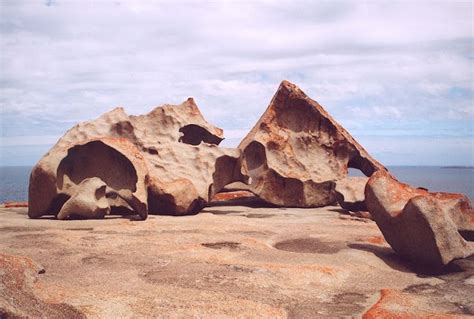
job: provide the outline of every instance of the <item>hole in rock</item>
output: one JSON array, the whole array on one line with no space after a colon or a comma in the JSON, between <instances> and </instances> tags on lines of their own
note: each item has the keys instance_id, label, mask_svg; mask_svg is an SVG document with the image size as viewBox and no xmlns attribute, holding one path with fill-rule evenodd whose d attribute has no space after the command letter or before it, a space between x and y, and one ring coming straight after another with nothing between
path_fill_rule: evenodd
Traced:
<instances>
[{"instance_id":1,"label":"hole in rock","mask_svg":"<svg viewBox=\"0 0 474 319\"><path fill-rule=\"evenodd\" d=\"M122 154L113 148L100 141L93 141L86 144L74 146L68 150L68 154L61 162L57 171L57 184L59 189L62 189L67 179L77 185L86 178L93 177L98 177L104 181L107 185L118 191L122 189L127 189L133 192L136 192L137 175L135 169L130 161Z\"/></svg>"},{"instance_id":2,"label":"hole in rock","mask_svg":"<svg viewBox=\"0 0 474 319\"><path fill-rule=\"evenodd\" d=\"M198 145L202 142L218 145L223 139L219 137L212 134L201 126L193 124L191 124L183 127L178 130L183 134L179 139L179 142L186 143L184 144Z\"/></svg>"},{"instance_id":3,"label":"hole in rock","mask_svg":"<svg viewBox=\"0 0 474 319\"><path fill-rule=\"evenodd\" d=\"M247 168L250 170L254 170L259 168L265 164L266 162L266 156L265 149L263 145L257 142L253 141L245 148L244 153L244 157L247 164Z\"/></svg>"},{"instance_id":4,"label":"hole in rock","mask_svg":"<svg viewBox=\"0 0 474 319\"><path fill-rule=\"evenodd\" d=\"M348 172L348 176L353 177L363 177L365 176L361 170L354 168L349 167Z\"/></svg>"},{"instance_id":5,"label":"hole in rock","mask_svg":"<svg viewBox=\"0 0 474 319\"><path fill-rule=\"evenodd\" d=\"M58 214L61 208L64 204L66 201L70 199L70 196L66 194L62 193L60 193L54 198L50 205L48 209L48 211L54 214Z\"/></svg>"},{"instance_id":6,"label":"hole in rock","mask_svg":"<svg viewBox=\"0 0 474 319\"><path fill-rule=\"evenodd\" d=\"M474 231L464 230L458 230L459 234L467 241L474 241Z\"/></svg>"},{"instance_id":7,"label":"hole in rock","mask_svg":"<svg viewBox=\"0 0 474 319\"><path fill-rule=\"evenodd\" d=\"M369 160L360 156L353 156L348 163L348 167L360 170L364 175L369 177L375 172L375 168L374 167L370 162Z\"/></svg>"},{"instance_id":8,"label":"hole in rock","mask_svg":"<svg viewBox=\"0 0 474 319\"><path fill-rule=\"evenodd\" d=\"M122 206L111 206L110 216L111 215L115 215L128 216L137 214L131 209L132 208Z\"/></svg>"}]
</instances>

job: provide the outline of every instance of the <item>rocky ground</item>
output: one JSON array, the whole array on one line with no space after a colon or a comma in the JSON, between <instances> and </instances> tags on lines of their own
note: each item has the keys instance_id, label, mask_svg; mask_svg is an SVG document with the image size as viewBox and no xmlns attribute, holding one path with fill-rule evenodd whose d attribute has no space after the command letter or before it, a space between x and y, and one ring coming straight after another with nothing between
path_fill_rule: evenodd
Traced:
<instances>
[{"instance_id":1,"label":"rocky ground","mask_svg":"<svg viewBox=\"0 0 474 319\"><path fill-rule=\"evenodd\" d=\"M254 317L277 318L358 317L372 318L438 315L468 316L474 313L474 258L453 262L444 274L427 274L399 259L387 244L373 221L349 216L339 207L312 209L276 208L269 207L253 208L250 201L227 203L219 203L207 208L197 215L181 217L151 216L145 221L136 221L125 217L111 216L103 220L77 220L63 221L45 218L33 220L27 218L27 209L20 207L0 208L0 318L14 315L28 316L112 318L145 317Z\"/></svg>"}]
</instances>

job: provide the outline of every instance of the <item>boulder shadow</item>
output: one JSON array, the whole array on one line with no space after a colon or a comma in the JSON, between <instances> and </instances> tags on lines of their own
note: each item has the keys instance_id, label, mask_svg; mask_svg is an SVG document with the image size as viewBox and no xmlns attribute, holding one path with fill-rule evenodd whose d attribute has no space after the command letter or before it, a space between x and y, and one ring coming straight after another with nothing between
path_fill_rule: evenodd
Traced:
<instances>
[{"instance_id":1,"label":"boulder shadow","mask_svg":"<svg viewBox=\"0 0 474 319\"><path fill-rule=\"evenodd\" d=\"M381 259L386 265L395 270L407 273L414 273L410 267L405 260L404 260L399 256L390 248L386 247L382 247L375 245L369 244L355 243L347 244L347 247L371 253Z\"/></svg>"},{"instance_id":2,"label":"boulder shadow","mask_svg":"<svg viewBox=\"0 0 474 319\"><path fill-rule=\"evenodd\" d=\"M230 206L242 206L252 208L275 208L279 206L275 205L274 205L267 202L257 197L248 197L246 198L241 198L233 199L225 201L216 201L210 202L205 206L209 207Z\"/></svg>"},{"instance_id":3,"label":"boulder shadow","mask_svg":"<svg viewBox=\"0 0 474 319\"><path fill-rule=\"evenodd\" d=\"M201 211L201 213L209 213L215 215L222 215L237 214L237 216L242 216L244 215L239 215L245 213L242 211L232 210L228 210L224 211L218 210L204 209L206 210Z\"/></svg>"},{"instance_id":4,"label":"boulder shadow","mask_svg":"<svg viewBox=\"0 0 474 319\"><path fill-rule=\"evenodd\" d=\"M430 268L425 265L417 264L405 259L397 254L393 249L386 247L382 247L370 244L352 243L347 245L349 248L356 249L372 253L382 260L386 264L393 269L399 271L407 273L415 273L418 277L423 278L445 276L449 276L458 273L465 272L467 267L462 262L470 259L455 260L442 268Z\"/></svg>"},{"instance_id":5,"label":"boulder shadow","mask_svg":"<svg viewBox=\"0 0 474 319\"><path fill-rule=\"evenodd\" d=\"M348 210L341 208L332 208L327 210L331 212L336 212L340 214L346 215L350 215L349 210Z\"/></svg>"}]
</instances>

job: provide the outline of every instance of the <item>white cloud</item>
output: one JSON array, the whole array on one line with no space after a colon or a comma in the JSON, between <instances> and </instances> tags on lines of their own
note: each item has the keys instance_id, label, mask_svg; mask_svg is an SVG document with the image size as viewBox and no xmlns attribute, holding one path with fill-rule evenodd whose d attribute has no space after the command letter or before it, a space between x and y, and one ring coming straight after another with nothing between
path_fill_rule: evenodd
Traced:
<instances>
[{"instance_id":1,"label":"white cloud","mask_svg":"<svg viewBox=\"0 0 474 319\"><path fill-rule=\"evenodd\" d=\"M57 135L43 135L41 136L26 136L4 137L0 137L0 146L6 147L13 146L21 146L44 145L52 145L56 143L61 136Z\"/></svg>"},{"instance_id":2,"label":"white cloud","mask_svg":"<svg viewBox=\"0 0 474 319\"><path fill-rule=\"evenodd\" d=\"M245 1L70 1L6 1L0 3L0 112L1 136L25 136L60 135L75 122L92 118L118 105L124 106L129 113L138 114L164 103L180 103L190 96L194 96L206 119L232 133L225 142L236 144L239 137L231 132L242 132L253 125L265 109L280 81L286 79L293 81L324 106L351 131L384 135L402 132L430 135L438 135L455 130L460 135L473 135L473 28L473 4L469 1Z\"/></svg>"}]
</instances>

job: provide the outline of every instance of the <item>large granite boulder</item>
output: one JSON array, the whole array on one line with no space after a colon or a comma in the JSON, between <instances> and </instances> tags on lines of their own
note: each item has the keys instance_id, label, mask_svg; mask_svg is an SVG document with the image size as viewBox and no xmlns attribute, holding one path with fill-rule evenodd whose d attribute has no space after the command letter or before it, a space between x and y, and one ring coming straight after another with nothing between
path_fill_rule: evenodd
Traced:
<instances>
[{"instance_id":1,"label":"large granite boulder","mask_svg":"<svg viewBox=\"0 0 474 319\"><path fill-rule=\"evenodd\" d=\"M372 175L367 183L365 191L365 199L367 207L373 218L382 232L386 240L397 253L415 263L431 269L440 269L445 265L455 259L468 257L474 253L474 243L466 241L462 235L469 236L474 230L474 211L468 198L461 194L439 193L431 193L424 189L416 188L399 182L386 172L380 171Z\"/></svg>"},{"instance_id":2,"label":"large granite boulder","mask_svg":"<svg viewBox=\"0 0 474 319\"><path fill-rule=\"evenodd\" d=\"M251 178L250 190L264 200L275 205L299 207L315 207L329 205L336 202L335 181L347 176L349 167L360 169L368 177L378 170L386 170L383 166L369 155L360 144L315 101L311 99L295 85L287 81L283 81L267 109L253 128L241 142L239 146L243 153L243 165Z\"/></svg>"},{"instance_id":3,"label":"large granite boulder","mask_svg":"<svg viewBox=\"0 0 474 319\"><path fill-rule=\"evenodd\" d=\"M55 215L59 218L66 218L76 215L89 218L99 218L108 213L128 211L138 214L142 219L146 219L148 213L180 215L197 213L221 188L232 181L246 181L246 177L241 172L240 151L236 149L225 149L217 147L223 138L223 131L205 121L193 99L191 98L179 105L166 105L156 108L147 114L138 116L127 115L122 108L116 108L94 120L81 123L69 130L37 164L33 169L30 179L29 192L29 217L39 217L45 215Z\"/></svg>"}]
</instances>

